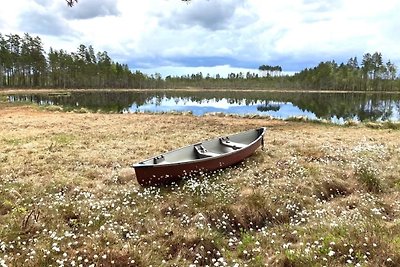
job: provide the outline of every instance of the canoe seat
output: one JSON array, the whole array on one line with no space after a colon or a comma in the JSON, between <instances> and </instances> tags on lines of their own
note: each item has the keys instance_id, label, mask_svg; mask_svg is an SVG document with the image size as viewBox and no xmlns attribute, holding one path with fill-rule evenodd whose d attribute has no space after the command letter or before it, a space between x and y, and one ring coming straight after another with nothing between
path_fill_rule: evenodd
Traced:
<instances>
[{"instance_id":1,"label":"canoe seat","mask_svg":"<svg viewBox=\"0 0 400 267\"><path fill-rule=\"evenodd\" d=\"M246 144L238 143L230 141L229 137L223 137L219 138L220 143L225 146L233 148L235 150L243 148L247 145Z\"/></svg>"},{"instance_id":2,"label":"canoe seat","mask_svg":"<svg viewBox=\"0 0 400 267\"><path fill-rule=\"evenodd\" d=\"M163 155L159 155L159 156L153 158L153 164L157 164L162 162L165 161L165 157Z\"/></svg>"},{"instance_id":3,"label":"canoe seat","mask_svg":"<svg viewBox=\"0 0 400 267\"><path fill-rule=\"evenodd\" d=\"M198 145L194 145L195 154L196 154L198 158L205 158L219 156L220 154L208 151L202 144L196 144Z\"/></svg>"}]
</instances>

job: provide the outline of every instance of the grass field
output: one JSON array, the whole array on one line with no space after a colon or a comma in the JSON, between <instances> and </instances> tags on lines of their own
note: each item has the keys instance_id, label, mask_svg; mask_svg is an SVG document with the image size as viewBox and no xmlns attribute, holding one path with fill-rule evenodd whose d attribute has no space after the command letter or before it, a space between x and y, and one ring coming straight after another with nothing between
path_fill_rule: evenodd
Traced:
<instances>
[{"instance_id":1,"label":"grass field","mask_svg":"<svg viewBox=\"0 0 400 267\"><path fill-rule=\"evenodd\" d=\"M108 114L63 112L57 108L48 109L29 106L0 103L0 266L244 266L400 266L400 131L395 127L339 126L330 124L250 118L161 114ZM241 165L223 171L185 180L180 184L163 187L142 188L137 184L131 164L160 153L206 139L262 126L268 127L265 150L259 150Z\"/></svg>"}]
</instances>

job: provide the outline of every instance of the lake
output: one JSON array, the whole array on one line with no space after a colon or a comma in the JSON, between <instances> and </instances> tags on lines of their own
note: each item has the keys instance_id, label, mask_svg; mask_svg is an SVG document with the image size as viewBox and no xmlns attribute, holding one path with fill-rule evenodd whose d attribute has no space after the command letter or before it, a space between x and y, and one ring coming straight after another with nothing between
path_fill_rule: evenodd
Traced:
<instances>
[{"instance_id":1,"label":"lake","mask_svg":"<svg viewBox=\"0 0 400 267\"><path fill-rule=\"evenodd\" d=\"M74 91L67 94L16 94L8 95L8 101L13 102L27 101L43 105L55 105L62 106L66 110L71 110L79 108L85 108L92 111L115 112L121 113L136 112L191 112L198 117L207 113L218 113L242 115L251 115L270 116L282 119L298 116L302 116L312 119L322 119L341 124L348 120L361 121L400 121L400 94L372 93L333 93L321 92L317 93L297 92L230 91L161 91L145 90L141 92L135 91Z\"/></svg>"}]
</instances>

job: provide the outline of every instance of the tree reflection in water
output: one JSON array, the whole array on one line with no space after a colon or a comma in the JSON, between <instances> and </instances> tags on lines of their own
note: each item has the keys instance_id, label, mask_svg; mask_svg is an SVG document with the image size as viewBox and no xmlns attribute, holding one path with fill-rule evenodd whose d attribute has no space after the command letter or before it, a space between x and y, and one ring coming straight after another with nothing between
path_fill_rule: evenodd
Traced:
<instances>
[{"instance_id":1,"label":"tree reflection in water","mask_svg":"<svg viewBox=\"0 0 400 267\"><path fill-rule=\"evenodd\" d=\"M69 110L81 107L94 111L113 112L121 113L130 110L135 110L152 102L157 106L162 106L164 101L172 101L177 105L192 102L197 103L197 106L208 105L221 101L226 101L229 105L242 106L255 106L254 113L261 114L280 111L282 103L290 104L302 111L308 111L314 114L317 118L330 120L335 117L342 120L357 119L361 121L392 120L399 121L400 99L400 94L372 93L333 93L277 92L249 91L219 91L215 92L205 91L190 92L186 91L154 91L148 90L143 92L123 91L101 91L73 92L59 95L49 94L9 95L9 101L25 101L37 103L41 105L58 105L63 106L65 110ZM290 114L294 117L299 114Z\"/></svg>"}]
</instances>

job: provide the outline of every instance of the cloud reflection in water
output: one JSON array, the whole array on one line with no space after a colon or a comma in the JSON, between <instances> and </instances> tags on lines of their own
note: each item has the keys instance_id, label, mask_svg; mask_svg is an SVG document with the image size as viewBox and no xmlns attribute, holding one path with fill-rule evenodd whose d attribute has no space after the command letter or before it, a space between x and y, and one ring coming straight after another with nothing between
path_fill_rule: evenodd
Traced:
<instances>
[{"instance_id":1,"label":"cloud reflection in water","mask_svg":"<svg viewBox=\"0 0 400 267\"><path fill-rule=\"evenodd\" d=\"M276 108L265 111L260 111L259 107L266 104L261 101L254 101L251 103L246 103L245 99L238 101L231 101L225 98L218 100L214 98L200 101L195 101L184 98L157 98L155 97L143 105L139 106L134 104L129 108L129 112L169 112L173 111L184 112L192 112L194 115L199 116L209 113L220 112L228 114L233 114L242 115L253 114L270 116L285 119L294 116L304 116L310 119L316 119L315 114L309 111L300 109L289 102L270 102L269 105L273 104Z\"/></svg>"}]
</instances>

